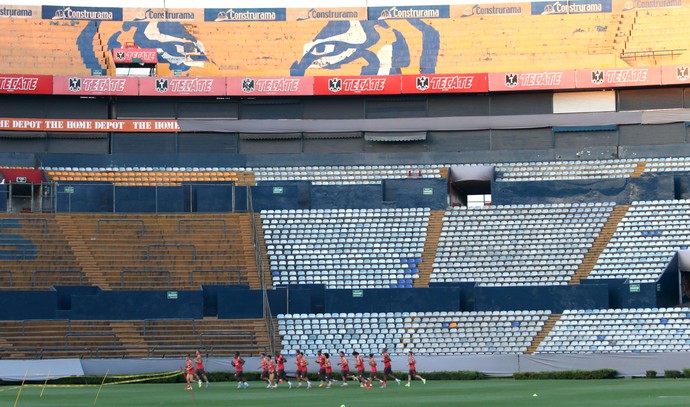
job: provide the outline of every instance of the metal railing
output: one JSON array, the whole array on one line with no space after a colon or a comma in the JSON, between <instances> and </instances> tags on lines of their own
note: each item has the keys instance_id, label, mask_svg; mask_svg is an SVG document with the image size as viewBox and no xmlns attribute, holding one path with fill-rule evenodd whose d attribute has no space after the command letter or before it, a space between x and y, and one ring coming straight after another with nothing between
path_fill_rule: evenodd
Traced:
<instances>
[{"instance_id":1,"label":"metal railing","mask_svg":"<svg viewBox=\"0 0 690 407\"><path fill-rule=\"evenodd\" d=\"M625 51L620 54L621 59L629 59L665 57L674 57L682 55L687 49L662 49L660 50L631 51Z\"/></svg>"},{"instance_id":2,"label":"metal railing","mask_svg":"<svg viewBox=\"0 0 690 407\"><path fill-rule=\"evenodd\" d=\"M253 206L253 202L251 188L247 186L247 210L250 217L252 229L254 251L258 270L262 293L263 313L263 317L266 324L269 339L270 353L274 355L276 350L275 337L275 324L272 316L269 299L268 298L266 280L260 241L259 242L258 227Z\"/></svg>"},{"instance_id":3,"label":"metal railing","mask_svg":"<svg viewBox=\"0 0 690 407\"><path fill-rule=\"evenodd\" d=\"M108 218L104 219L99 219L97 222L97 232L100 236L101 228L101 223L117 222L128 223L136 223L140 225L139 236L144 235L145 231L145 225L144 220L140 219L111 219Z\"/></svg>"},{"instance_id":4,"label":"metal railing","mask_svg":"<svg viewBox=\"0 0 690 407\"><path fill-rule=\"evenodd\" d=\"M192 285L195 283L194 279L194 275L197 274L209 273L211 274L220 275L226 273L228 273L230 277L234 277L235 283L233 284L241 284L242 280L240 270L194 270L189 273L189 281ZM229 284L231 279L229 278L228 279Z\"/></svg>"},{"instance_id":5,"label":"metal railing","mask_svg":"<svg viewBox=\"0 0 690 407\"><path fill-rule=\"evenodd\" d=\"M167 287L170 288L171 286L171 275L170 271L164 270L124 270L120 272L121 276L121 288L125 286L125 274L140 274L138 275L147 274L157 274L167 276ZM140 288L139 286L136 288Z\"/></svg>"},{"instance_id":6,"label":"metal railing","mask_svg":"<svg viewBox=\"0 0 690 407\"><path fill-rule=\"evenodd\" d=\"M182 234L182 228L183 224L187 224L203 222L217 222L222 223L222 227L223 235L227 235L227 223L225 219L219 218L210 218L208 219L180 219L178 222L178 234ZM187 225L188 229L192 225ZM204 230L205 233L209 231Z\"/></svg>"},{"instance_id":7,"label":"metal railing","mask_svg":"<svg viewBox=\"0 0 690 407\"><path fill-rule=\"evenodd\" d=\"M195 261L197 257L197 249L195 244L187 243L163 243L161 244L151 244L147 245L145 253L145 259L149 260L152 256L151 253L151 249L160 249L172 247L179 248L192 248L192 257ZM159 257L172 257L168 254L165 254Z\"/></svg>"},{"instance_id":8,"label":"metal railing","mask_svg":"<svg viewBox=\"0 0 690 407\"><path fill-rule=\"evenodd\" d=\"M38 275L41 274L52 274L50 273L59 274L62 276L69 274L77 274L78 276L79 285L83 285L84 275L82 271L78 270L35 270L33 274L33 287L37 287L38 283ZM54 280L50 280L51 285L52 285L58 282Z\"/></svg>"}]
</instances>

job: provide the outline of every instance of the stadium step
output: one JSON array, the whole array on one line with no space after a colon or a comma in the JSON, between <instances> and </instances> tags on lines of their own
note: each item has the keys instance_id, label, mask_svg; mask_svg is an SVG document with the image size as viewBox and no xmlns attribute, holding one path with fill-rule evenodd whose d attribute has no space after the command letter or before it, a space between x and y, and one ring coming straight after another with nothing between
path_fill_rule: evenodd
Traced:
<instances>
[{"instance_id":1,"label":"stadium step","mask_svg":"<svg viewBox=\"0 0 690 407\"><path fill-rule=\"evenodd\" d=\"M93 254L84 239L84 232L70 215L62 214L57 214L55 217L56 222L60 227L73 252L74 253L88 285L100 286L103 289L111 289L106 277L100 268Z\"/></svg>"},{"instance_id":2,"label":"stadium step","mask_svg":"<svg viewBox=\"0 0 690 407\"><path fill-rule=\"evenodd\" d=\"M270 271L270 261L268 257L265 239L263 231L263 224L259 212L254 214L255 219L257 232L258 236L260 255L263 263L265 276L264 274L265 281L267 288L272 288L272 277ZM258 267L257 264L256 271L256 287L252 286L252 288L257 289L261 289L261 285ZM248 230L251 236L251 229Z\"/></svg>"},{"instance_id":3,"label":"stadium step","mask_svg":"<svg viewBox=\"0 0 690 407\"><path fill-rule=\"evenodd\" d=\"M644 172L646 168L647 162L639 161L641 162L638 162L636 167L632 173L630 177L633 178L639 178Z\"/></svg>"},{"instance_id":4,"label":"stadium step","mask_svg":"<svg viewBox=\"0 0 690 407\"><path fill-rule=\"evenodd\" d=\"M616 205L612 211L606 223L602 228L598 236L584 257L581 263L570 281L570 285L578 284L589 276L602 253L606 248L615 232L620 222L626 214L630 205Z\"/></svg>"},{"instance_id":5,"label":"stadium step","mask_svg":"<svg viewBox=\"0 0 690 407\"><path fill-rule=\"evenodd\" d=\"M436 255L441 232L443 224L444 210L435 210L430 213L426 239L422 256L422 262L418 265L419 273L419 278L414 280L414 288L428 287L433 269L433 265Z\"/></svg>"},{"instance_id":6,"label":"stadium step","mask_svg":"<svg viewBox=\"0 0 690 407\"><path fill-rule=\"evenodd\" d=\"M140 357L144 358L149 356L145 340L143 336L137 328L136 325L141 323L138 321L111 321L109 324L112 331L117 337L118 346L125 348L126 350L127 357Z\"/></svg>"},{"instance_id":7,"label":"stadium step","mask_svg":"<svg viewBox=\"0 0 690 407\"><path fill-rule=\"evenodd\" d=\"M551 314L547 320L544 324L542 328L533 339L531 344L525 354L533 354L537 349L541 343L549 334L561 316L561 314Z\"/></svg>"}]
</instances>

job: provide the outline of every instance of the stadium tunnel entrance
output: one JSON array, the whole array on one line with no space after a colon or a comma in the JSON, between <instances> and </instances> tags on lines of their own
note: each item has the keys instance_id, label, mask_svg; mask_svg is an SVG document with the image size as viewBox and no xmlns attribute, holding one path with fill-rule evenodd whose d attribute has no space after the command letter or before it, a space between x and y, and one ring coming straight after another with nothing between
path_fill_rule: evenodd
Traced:
<instances>
[{"instance_id":1,"label":"stadium tunnel entrance","mask_svg":"<svg viewBox=\"0 0 690 407\"><path fill-rule=\"evenodd\" d=\"M494 166L483 165L475 166L459 166L450 168L448 177L450 206L469 206L469 204L481 202L483 206L491 206L491 185L494 179L495 170Z\"/></svg>"}]
</instances>

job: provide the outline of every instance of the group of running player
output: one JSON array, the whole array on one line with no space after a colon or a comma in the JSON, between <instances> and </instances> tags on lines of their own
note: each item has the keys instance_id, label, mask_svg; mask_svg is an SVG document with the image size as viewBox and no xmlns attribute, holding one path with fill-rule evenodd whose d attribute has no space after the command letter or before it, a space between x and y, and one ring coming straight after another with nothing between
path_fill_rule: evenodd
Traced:
<instances>
[{"instance_id":1,"label":"group of running player","mask_svg":"<svg viewBox=\"0 0 690 407\"><path fill-rule=\"evenodd\" d=\"M388 379L394 379L399 386L402 382L392 374L391 358L386 348L381 349L382 361L384 365L383 375L379 377L376 361L373 354L368 355L369 375L365 378L365 360L357 351L352 352L356 374L351 374L347 356L343 351L339 352L339 361L336 365L340 366L342 387L348 387L348 379L359 382L360 387L371 389L375 380L381 383L380 388L386 388ZM261 357L261 374L260 379L267 381L267 388L272 389L277 388L279 383L287 382L288 388L292 388L292 383L285 371L286 358L278 352L274 358L262 352ZM316 360L319 366L318 378L320 382L319 387L331 388L333 384L337 382L333 377L333 369L330 359L330 354L318 350ZM312 388L312 384L307 375L309 363L301 350L295 350L296 377L297 387L301 388L304 381L307 389ZM231 364L236 370L235 379L238 383L237 388L245 388L249 386L244 375L244 366L245 362L241 357L239 352L235 352L235 356ZM412 379L419 379L426 385L426 380L416 373L416 361L411 350L408 354L409 371L406 387L410 387Z\"/></svg>"},{"instance_id":2,"label":"group of running player","mask_svg":"<svg viewBox=\"0 0 690 407\"><path fill-rule=\"evenodd\" d=\"M193 362L189 353L186 358L185 373L185 378L187 382L186 390L190 390L193 388L191 386L193 382L198 381L198 385L201 389L202 383L202 377L205 383L205 387L208 388L209 382L205 373L205 369L203 363L203 359L201 353L197 349L196 354L194 361Z\"/></svg>"}]
</instances>

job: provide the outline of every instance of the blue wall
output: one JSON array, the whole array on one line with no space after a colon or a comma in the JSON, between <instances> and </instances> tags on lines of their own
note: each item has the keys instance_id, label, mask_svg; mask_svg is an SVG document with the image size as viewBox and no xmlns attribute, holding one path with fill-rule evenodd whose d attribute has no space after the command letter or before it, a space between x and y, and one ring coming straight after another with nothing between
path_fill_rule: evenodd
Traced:
<instances>
[{"instance_id":1,"label":"blue wall","mask_svg":"<svg viewBox=\"0 0 690 407\"><path fill-rule=\"evenodd\" d=\"M393 179L384 181L384 201L395 201L398 208L409 208L413 207L430 208L434 210L442 210L447 208L448 204L448 181L445 179ZM430 192L430 195L425 195L425 191Z\"/></svg>"},{"instance_id":2,"label":"blue wall","mask_svg":"<svg viewBox=\"0 0 690 407\"><path fill-rule=\"evenodd\" d=\"M56 212L113 212L113 186L110 184L94 184L85 182L65 183L60 182L58 187L56 201ZM73 193L65 193L65 188L73 188Z\"/></svg>"},{"instance_id":3,"label":"blue wall","mask_svg":"<svg viewBox=\"0 0 690 407\"><path fill-rule=\"evenodd\" d=\"M362 290L362 297L353 297L353 290L345 289L325 290L325 312L333 313L350 312L392 312L415 311L439 311L460 310L460 295L458 290L453 288L440 288L410 289L368 289Z\"/></svg>"},{"instance_id":4,"label":"blue wall","mask_svg":"<svg viewBox=\"0 0 690 407\"><path fill-rule=\"evenodd\" d=\"M658 307L672 307L677 305L681 302L680 293L680 285L681 287L678 259L678 255L675 254L658 280L656 286L657 294L656 302Z\"/></svg>"},{"instance_id":5,"label":"blue wall","mask_svg":"<svg viewBox=\"0 0 690 407\"><path fill-rule=\"evenodd\" d=\"M644 174L639 178L632 178L589 180L524 181L516 182L493 182L492 187L492 203L497 204L526 204L576 202L615 202L619 204L628 204L636 200L655 200L674 199L675 191L674 176L669 174Z\"/></svg>"},{"instance_id":6,"label":"blue wall","mask_svg":"<svg viewBox=\"0 0 690 407\"><path fill-rule=\"evenodd\" d=\"M316 185L312 187L312 203L311 207L315 209L373 209L382 207L383 195L381 184L368 184L366 185Z\"/></svg>"},{"instance_id":7,"label":"blue wall","mask_svg":"<svg viewBox=\"0 0 690 407\"><path fill-rule=\"evenodd\" d=\"M53 319L57 316L56 312L58 303L56 291L0 291L0 320L44 319Z\"/></svg>"},{"instance_id":8,"label":"blue wall","mask_svg":"<svg viewBox=\"0 0 690 407\"><path fill-rule=\"evenodd\" d=\"M72 295L70 318L85 320L96 319L117 320L140 319L199 319L203 317L203 293L199 291L177 291L177 299L168 299L167 291L145 290L147 291L103 291L95 295Z\"/></svg>"},{"instance_id":9,"label":"blue wall","mask_svg":"<svg viewBox=\"0 0 690 407\"><path fill-rule=\"evenodd\" d=\"M8 195L9 185L5 184L0 184L0 212L6 212L7 210L7 199Z\"/></svg>"},{"instance_id":10,"label":"blue wall","mask_svg":"<svg viewBox=\"0 0 690 407\"><path fill-rule=\"evenodd\" d=\"M475 287L475 310L486 311L515 310L550 310L555 313L561 313L565 309L609 309L608 284L590 285L543 286L486 287L480 286Z\"/></svg>"}]
</instances>

